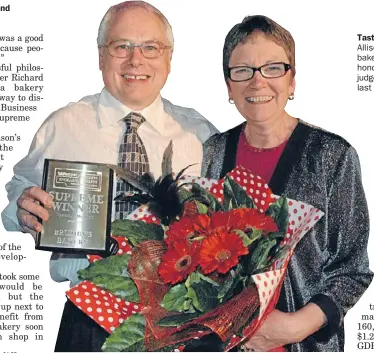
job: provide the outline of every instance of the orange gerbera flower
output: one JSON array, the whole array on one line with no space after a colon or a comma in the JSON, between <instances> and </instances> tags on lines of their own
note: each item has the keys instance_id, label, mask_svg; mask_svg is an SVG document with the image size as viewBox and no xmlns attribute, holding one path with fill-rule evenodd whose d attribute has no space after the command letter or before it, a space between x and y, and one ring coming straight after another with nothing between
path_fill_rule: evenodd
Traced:
<instances>
[{"instance_id":1,"label":"orange gerbera flower","mask_svg":"<svg viewBox=\"0 0 374 353\"><path fill-rule=\"evenodd\" d=\"M182 240L174 243L165 253L162 257L161 262L158 269L159 274L164 283L169 283L174 284L180 282L196 269L198 262L198 255L200 246L199 242L194 242L191 244L186 240Z\"/></svg>"},{"instance_id":2,"label":"orange gerbera flower","mask_svg":"<svg viewBox=\"0 0 374 353\"><path fill-rule=\"evenodd\" d=\"M210 236L203 240L201 247L199 263L203 273L206 274L216 271L223 274L228 272L233 267L238 264L240 256L248 254L248 248L244 246L240 237L234 233L222 232Z\"/></svg>"}]
</instances>

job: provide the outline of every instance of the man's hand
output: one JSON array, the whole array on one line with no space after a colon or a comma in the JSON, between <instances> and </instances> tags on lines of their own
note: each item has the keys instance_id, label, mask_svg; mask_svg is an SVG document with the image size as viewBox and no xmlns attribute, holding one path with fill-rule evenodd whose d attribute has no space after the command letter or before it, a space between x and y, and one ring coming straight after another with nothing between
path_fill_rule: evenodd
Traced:
<instances>
[{"instance_id":1,"label":"man's hand","mask_svg":"<svg viewBox=\"0 0 374 353\"><path fill-rule=\"evenodd\" d=\"M310 303L295 313L285 313L275 309L271 312L262 325L251 338L242 345L246 350L253 351L258 351L265 352L275 348L281 347L287 344L300 342L321 328L326 321L326 318L322 310L315 303Z\"/></svg>"},{"instance_id":2,"label":"man's hand","mask_svg":"<svg viewBox=\"0 0 374 353\"><path fill-rule=\"evenodd\" d=\"M21 228L23 232L31 233L35 232L39 232L43 229L41 223L39 223L38 218L42 219L43 221L47 221L49 217L48 211L43 207L39 204L41 203L47 208L52 208L52 197L46 192L38 187L34 186L24 190L24 191L17 201L18 208L17 213L17 217Z\"/></svg>"}]
</instances>

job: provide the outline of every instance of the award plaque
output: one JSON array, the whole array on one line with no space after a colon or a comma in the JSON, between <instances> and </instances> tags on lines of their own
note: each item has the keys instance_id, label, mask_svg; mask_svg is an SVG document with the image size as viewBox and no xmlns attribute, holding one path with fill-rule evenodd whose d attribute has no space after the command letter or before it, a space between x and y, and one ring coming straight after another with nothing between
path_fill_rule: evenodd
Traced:
<instances>
[{"instance_id":1,"label":"award plaque","mask_svg":"<svg viewBox=\"0 0 374 353\"><path fill-rule=\"evenodd\" d=\"M113 179L113 172L106 164L98 164L47 159L44 165L43 184L41 188L53 196L53 207L49 209L49 220L43 223L43 230L37 236L36 249L60 252L107 255L110 247L110 237Z\"/></svg>"}]
</instances>

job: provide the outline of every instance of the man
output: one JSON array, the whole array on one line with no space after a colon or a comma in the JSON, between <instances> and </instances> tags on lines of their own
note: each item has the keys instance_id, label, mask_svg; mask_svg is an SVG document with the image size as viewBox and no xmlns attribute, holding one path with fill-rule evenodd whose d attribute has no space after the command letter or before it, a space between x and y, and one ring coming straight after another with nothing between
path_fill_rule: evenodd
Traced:
<instances>
[{"instance_id":1,"label":"man","mask_svg":"<svg viewBox=\"0 0 374 353\"><path fill-rule=\"evenodd\" d=\"M162 13L147 3L140 1L129 1L121 3L110 8L101 22L98 35L99 67L102 72L105 87L99 94L88 96L53 113L43 124L35 136L28 155L14 167L15 176L6 186L10 203L1 215L6 230L19 230L33 234L42 230L38 217L44 222L48 222L48 208L52 208L52 198L40 188L43 168L45 158L91 162L117 164L119 156L119 150L127 129L123 119L134 113L145 118L136 132L144 145L149 162L149 167L156 177L160 177L162 156L169 142L173 140L173 170L178 171L191 163L198 163L187 171L190 175L200 175L202 155L202 142L218 130L194 110L175 106L160 96L160 92L168 77L173 48L173 34L169 23ZM68 302L65 307L56 348L57 351L94 351L99 350L106 336L105 332L89 318ZM87 259L57 256L51 263L51 276L56 281L70 280L73 285L77 283L76 271L89 265Z\"/></svg>"}]
</instances>

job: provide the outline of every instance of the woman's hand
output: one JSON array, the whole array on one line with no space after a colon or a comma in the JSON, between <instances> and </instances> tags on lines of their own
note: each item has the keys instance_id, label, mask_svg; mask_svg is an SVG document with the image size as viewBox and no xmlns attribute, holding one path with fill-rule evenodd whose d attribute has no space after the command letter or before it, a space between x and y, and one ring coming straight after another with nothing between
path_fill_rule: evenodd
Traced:
<instances>
[{"instance_id":1,"label":"woman's hand","mask_svg":"<svg viewBox=\"0 0 374 353\"><path fill-rule=\"evenodd\" d=\"M326 321L326 318L322 310L315 303L311 303L294 313L285 313L275 309L271 312L262 325L251 338L242 344L242 348L251 351L260 351L265 352L275 348L281 347L287 344L299 342L303 340L310 335L319 330L319 328L323 326Z\"/></svg>"}]
</instances>

